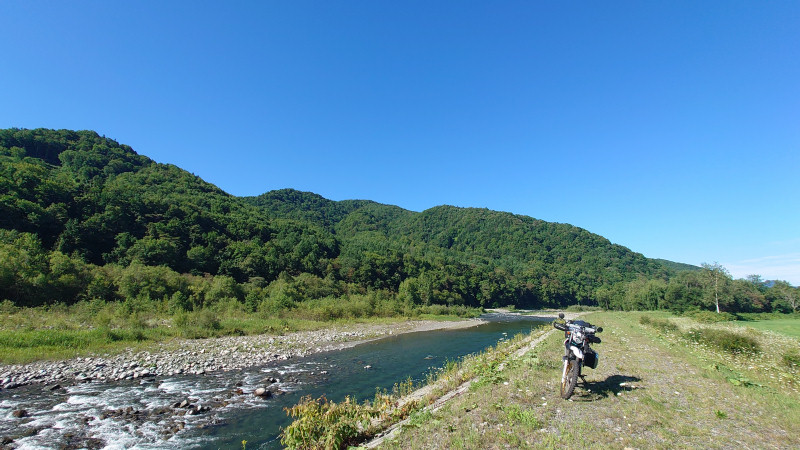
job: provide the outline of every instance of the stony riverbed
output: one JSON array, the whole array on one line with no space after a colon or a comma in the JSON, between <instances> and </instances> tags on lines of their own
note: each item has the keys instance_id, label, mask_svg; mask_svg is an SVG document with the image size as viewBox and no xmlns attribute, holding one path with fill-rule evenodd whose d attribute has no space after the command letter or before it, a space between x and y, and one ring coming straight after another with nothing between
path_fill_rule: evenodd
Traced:
<instances>
[{"instance_id":1,"label":"stony riverbed","mask_svg":"<svg viewBox=\"0 0 800 450\"><path fill-rule=\"evenodd\" d=\"M113 355L81 357L63 361L44 361L21 365L0 365L0 388L8 390L34 383L54 386L94 381L107 382L189 374L200 375L213 372L234 370L257 366L320 352L345 348L364 341L399 333L447 328L460 328L482 324L480 319L453 322L413 321L390 324L359 324L343 328L298 332L282 336L267 335L227 337L195 340L182 340L162 344L150 351L129 352Z\"/></svg>"},{"instance_id":2,"label":"stony riverbed","mask_svg":"<svg viewBox=\"0 0 800 450\"><path fill-rule=\"evenodd\" d=\"M330 370L342 370L324 363L312 363L300 356L350 347L362 342L414 331L469 327L485 323L482 319L454 322L414 321L390 324L359 324L346 327L273 336L267 335L172 341L146 351L84 357L61 361L45 361L22 365L0 365L0 449L51 446L59 448L163 448L165 444L193 447L202 442L203 428L220 426L236 411L275 407L277 400L307 386L326 381ZM372 368L364 363L363 371Z\"/></svg>"}]
</instances>

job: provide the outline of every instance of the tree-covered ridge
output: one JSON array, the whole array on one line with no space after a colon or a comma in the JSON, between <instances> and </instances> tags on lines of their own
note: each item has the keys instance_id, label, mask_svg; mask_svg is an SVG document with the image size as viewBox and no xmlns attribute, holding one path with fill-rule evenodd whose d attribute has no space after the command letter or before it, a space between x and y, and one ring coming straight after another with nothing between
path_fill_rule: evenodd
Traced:
<instances>
[{"instance_id":1,"label":"tree-covered ridge","mask_svg":"<svg viewBox=\"0 0 800 450\"><path fill-rule=\"evenodd\" d=\"M268 192L255 197L242 197L245 201L260 208L275 217L289 218L313 223L332 231L337 223L344 219L347 215L360 208L375 203L367 200L357 200L335 201L329 200L315 193L303 192L292 189L282 189Z\"/></svg>"},{"instance_id":2,"label":"tree-covered ridge","mask_svg":"<svg viewBox=\"0 0 800 450\"><path fill-rule=\"evenodd\" d=\"M273 281L281 272L321 274L320 261L336 256L337 244L330 234L318 227L289 220L270 219L265 213L191 174L174 166L156 163L115 142L89 131L17 130L0 130L0 183L3 193L0 197L0 228L34 234L45 250L56 251L95 265L115 264L125 266L135 263L154 266L166 266L180 273L229 275L241 283L254 276Z\"/></svg>"},{"instance_id":3,"label":"tree-covered ridge","mask_svg":"<svg viewBox=\"0 0 800 450\"><path fill-rule=\"evenodd\" d=\"M237 198L173 165L160 164L92 131L0 129L0 299L24 306L94 300L133 302L138 305L161 302L159 308L190 310L221 304L272 314L306 305L312 300L327 299L339 307L357 297L371 311L407 311L427 305L478 306L560 307L576 303L599 304L613 308L688 308L709 306L709 283L689 266L650 259L581 228L488 209L439 206L419 213L366 200L332 201L312 193L286 189L248 198ZM770 310L777 303L794 305L792 290L778 300L759 282L742 282L727 291L721 305L742 310ZM378 299L392 306L379 307Z\"/></svg>"},{"instance_id":4,"label":"tree-covered ridge","mask_svg":"<svg viewBox=\"0 0 800 450\"><path fill-rule=\"evenodd\" d=\"M668 269L675 272L688 271L700 271L702 268L698 266L682 263L667 260L663 259L653 259Z\"/></svg>"}]
</instances>

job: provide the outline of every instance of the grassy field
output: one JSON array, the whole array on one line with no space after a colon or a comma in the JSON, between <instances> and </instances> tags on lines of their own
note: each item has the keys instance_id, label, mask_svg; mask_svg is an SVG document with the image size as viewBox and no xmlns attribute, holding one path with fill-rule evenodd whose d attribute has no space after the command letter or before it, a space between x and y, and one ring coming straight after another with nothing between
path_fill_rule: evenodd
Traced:
<instances>
[{"instance_id":1,"label":"grassy field","mask_svg":"<svg viewBox=\"0 0 800 450\"><path fill-rule=\"evenodd\" d=\"M784 357L797 350L797 339L726 324L709 325L664 314L607 312L589 314L585 319L604 327L603 343L595 346L602 356L597 370L586 369L587 383L579 385L570 401L559 398L562 335L554 333L534 349L490 376L484 376L464 394L453 399L436 412L416 412L398 437L384 444L382 448L768 448L800 448L800 379L797 365ZM747 343L755 342L757 351L737 352L736 348L695 339L713 335L740 337ZM642 314L656 320L644 324L640 322Z\"/></svg>"},{"instance_id":2,"label":"grassy field","mask_svg":"<svg viewBox=\"0 0 800 450\"><path fill-rule=\"evenodd\" d=\"M782 318L766 320L762 320L743 322L737 322L738 325L746 326L760 330L767 330L776 332L793 338L800 339L800 318L794 317L790 318Z\"/></svg>"}]
</instances>

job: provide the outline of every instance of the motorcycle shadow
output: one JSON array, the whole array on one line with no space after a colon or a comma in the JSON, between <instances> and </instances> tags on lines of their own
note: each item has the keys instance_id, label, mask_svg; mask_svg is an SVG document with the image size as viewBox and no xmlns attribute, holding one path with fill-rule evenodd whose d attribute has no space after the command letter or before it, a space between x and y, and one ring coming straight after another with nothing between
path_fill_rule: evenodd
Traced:
<instances>
[{"instance_id":1,"label":"motorcycle shadow","mask_svg":"<svg viewBox=\"0 0 800 450\"><path fill-rule=\"evenodd\" d=\"M641 386L631 384L641 381L640 377L621 375L617 374L608 377L604 380L600 381L587 381L579 385L584 389L576 391L572 398L575 401L594 401L611 396L615 396L622 392L626 392L641 388Z\"/></svg>"}]
</instances>

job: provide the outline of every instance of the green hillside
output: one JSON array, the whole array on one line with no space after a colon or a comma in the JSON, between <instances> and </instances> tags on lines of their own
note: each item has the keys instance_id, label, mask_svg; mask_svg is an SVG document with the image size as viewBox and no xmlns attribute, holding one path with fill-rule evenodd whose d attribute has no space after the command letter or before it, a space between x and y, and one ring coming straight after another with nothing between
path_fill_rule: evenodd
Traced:
<instances>
[{"instance_id":1,"label":"green hillside","mask_svg":"<svg viewBox=\"0 0 800 450\"><path fill-rule=\"evenodd\" d=\"M709 308L709 283L691 266L648 258L581 228L485 209L438 206L419 213L366 200L331 201L313 193L284 189L253 197L237 198L175 166L157 163L127 147L91 131L0 129L0 298L20 307L86 301L161 302L159 307L172 311L192 311L223 304L268 315L304 306L309 300L369 298L367 314L377 313L377 302L389 302L380 314L396 314L427 305L478 307L513 305L520 307L561 307L578 303L625 309ZM727 304L742 310L770 310L780 296L769 297L766 287L754 281L731 289Z\"/></svg>"}]
</instances>

